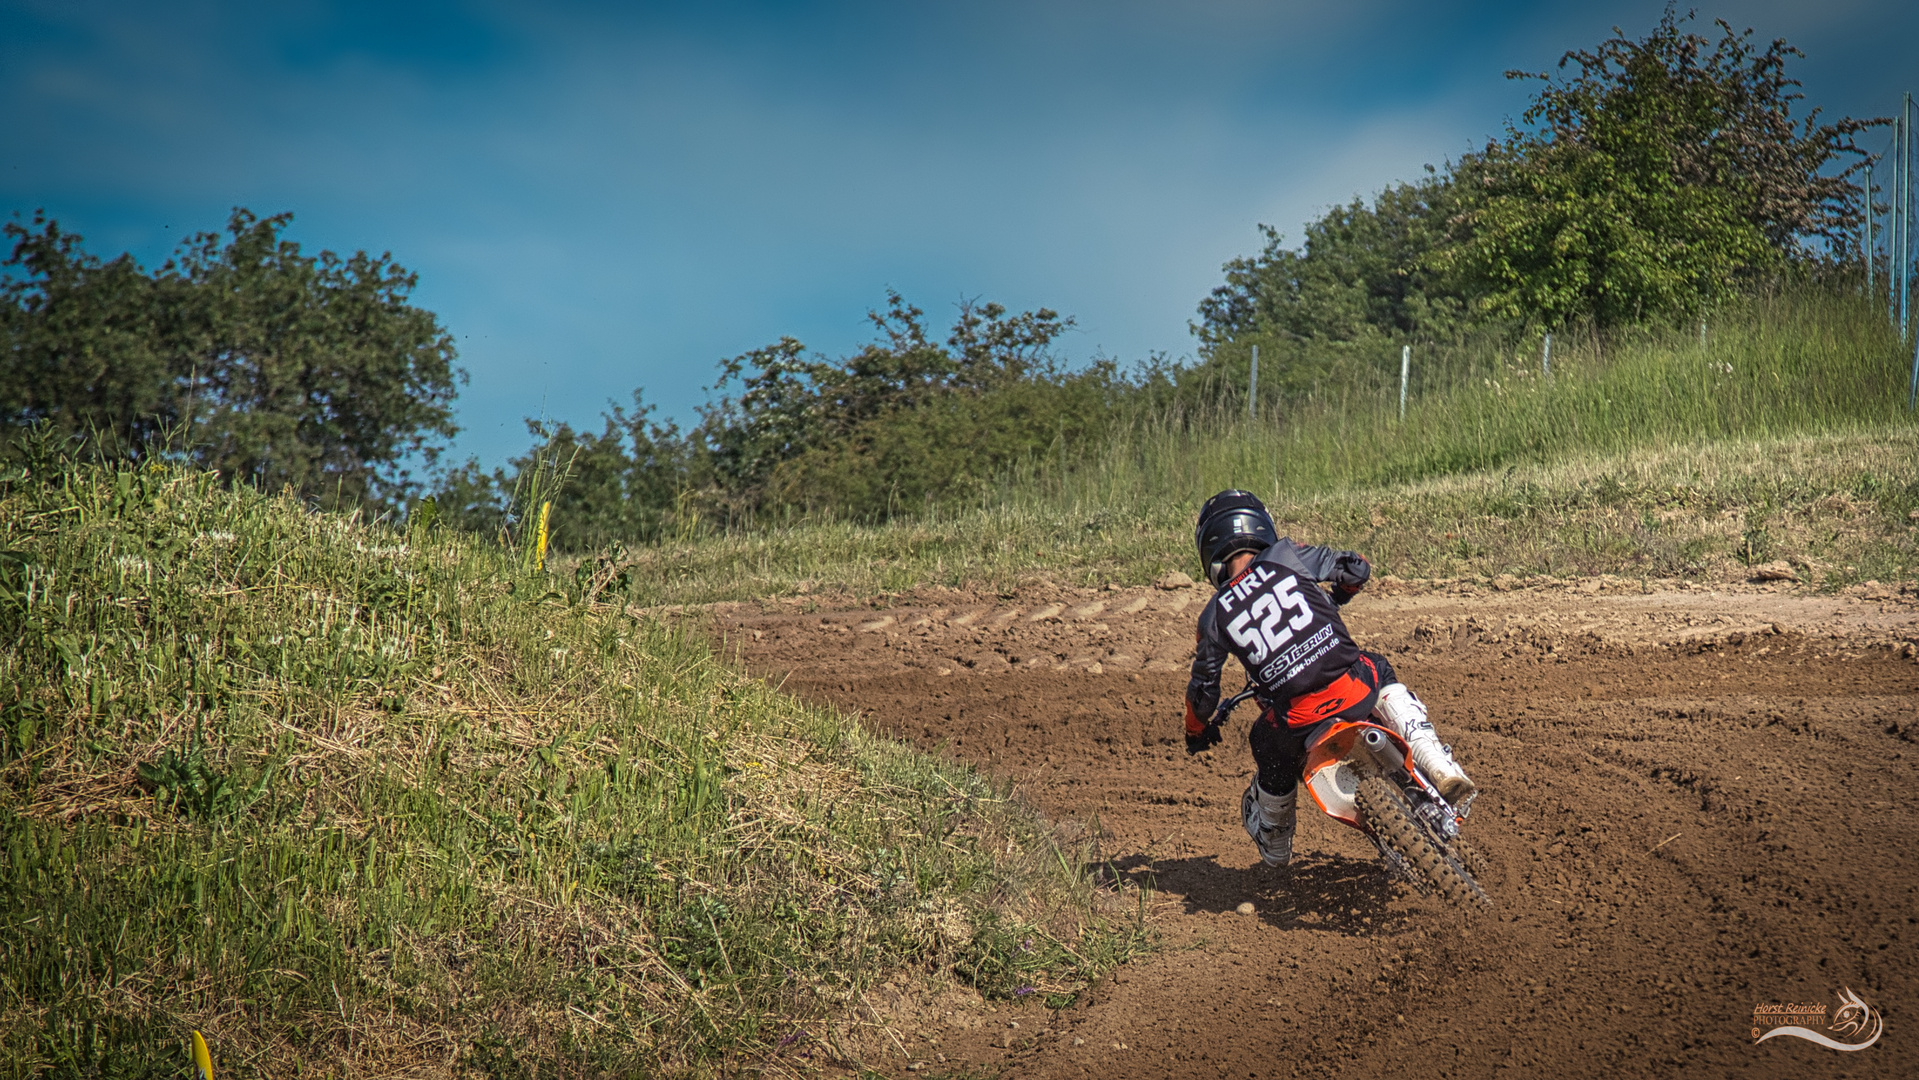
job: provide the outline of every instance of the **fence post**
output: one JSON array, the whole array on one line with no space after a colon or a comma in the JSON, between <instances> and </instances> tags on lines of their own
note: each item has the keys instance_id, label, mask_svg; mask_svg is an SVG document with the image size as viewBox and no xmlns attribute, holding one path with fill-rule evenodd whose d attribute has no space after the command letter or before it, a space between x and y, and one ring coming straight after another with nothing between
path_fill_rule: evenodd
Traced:
<instances>
[{"instance_id":1,"label":"fence post","mask_svg":"<svg viewBox=\"0 0 1919 1080\"><path fill-rule=\"evenodd\" d=\"M1874 292L1874 259L1872 234L1874 210L1873 193L1873 168L1874 162L1868 161L1864 182L1863 247L1866 275L1866 296L1872 299Z\"/></svg>"},{"instance_id":2,"label":"fence post","mask_svg":"<svg viewBox=\"0 0 1919 1080\"><path fill-rule=\"evenodd\" d=\"M1405 416L1410 359L1410 345L1402 346L1402 357L1399 402L1399 417L1402 422Z\"/></svg>"},{"instance_id":3,"label":"fence post","mask_svg":"<svg viewBox=\"0 0 1919 1080\"><path fill-rule=\"evenodd\" d=\"M1899 194L1900 188L1900 149L1904 117L1896 119L1891 151L1889 195L1888 246L1888 323L1896 322L1896 302L1897 298L1899 241L1901 218Z\"/></svg>"},{"instance_id":4,"label":"fence post","mask_svg":"<svg viewBox=\"0 0 1919 1080\"><path fill-rule=\"evenodd\" d=\"M1865 264L1866 296L1870 299L1873 294L1872 217L1873 213L1872 184L1872 172L1869 163L1863 186L1865 191L1862 233L1862 252Z\"/></svg>"},{"instance_id":5,"label":"fence post","mask_svg":"<svg viewBox=\"0 0 1919 1080\"><path fill-rule=\"evenodd\" d=\"M1905 108L1896 119L1893 146L1893 174L1891 198L1893 221L1893 234L1889 239L1889 321L1899 329L1903 338L1906 328L1905 296L1909 288L1907 260L1911 227L1910 184L1911 156L1910 150L1911 132L1910 116Z\"/></svg>"},{"instance_id":6,"label":"fence post","mask_svg":"<svg viewBox=\"0 0 1919 1080\"><path fill-rule=\"evenodd\" d=\"M1900 230L1900 341L1906 340L1908 302L1913 291L1913 271L1911 267L1913 240L1913 122L1910 115L1913 110L1913 97L1907 89L1906 96L1900 103L1900 129L1907 135L1900 144L1900 220L1905 225Z\"/></svg>"},{"instance_id":7,"label":"fence post","mask_svg":"<svg viewBox=\"0 0 1919 1080\"><path fill-rule=\"evenodd\" d=\"M1249 421L1256 419L1257 386L1259 349L1257 343L1251 346L1251 358L1248 406Z\"/></svg>"},{"instance_id":8,"label":"fence post","mask_svg":"<svg viewBox=\"0 0 1919 1080\"><path fill-rule=\"evenodd\" d=\"M1919 342L1915 342L1915 348L1909 392L1909 411L1919 406Z\"/></svg>"},{"instance_id":9,"label":"fence post","mask_svg":"<svg viewBox=\"0 0 1919 1080\"><path fill-rule=\"evenodd\" d=\"M1552 338L1551 333L1545 333L1542 348L1542 374L1550 376L1550 353Z\"/></svg>"}]
</instances>

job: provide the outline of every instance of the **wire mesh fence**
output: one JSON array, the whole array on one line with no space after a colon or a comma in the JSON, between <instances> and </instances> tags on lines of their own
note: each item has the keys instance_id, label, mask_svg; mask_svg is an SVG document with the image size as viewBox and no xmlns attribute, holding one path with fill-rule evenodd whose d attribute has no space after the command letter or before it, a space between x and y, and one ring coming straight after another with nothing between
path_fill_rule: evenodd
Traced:
<instances>
[{"instance_id":1,"label":"wire mesh fence","mask_svg":"<svg viewBox=\"0 0 1919 1080\"><path fill-rule=\"evenodd\" d=\"M1914 199L1914 122L1919 116L1910 92L1902 97L1886 147L1869 162L1865 181L1868 197L1861 237L1869 296L1885 299L1888 321L1898 329L1902 343L1915 344L1908 394L1908 408L1919 407L1919 343L1913 343L1913 300L1915 239L1913 223Z\"/></svg>"}]
</instances>

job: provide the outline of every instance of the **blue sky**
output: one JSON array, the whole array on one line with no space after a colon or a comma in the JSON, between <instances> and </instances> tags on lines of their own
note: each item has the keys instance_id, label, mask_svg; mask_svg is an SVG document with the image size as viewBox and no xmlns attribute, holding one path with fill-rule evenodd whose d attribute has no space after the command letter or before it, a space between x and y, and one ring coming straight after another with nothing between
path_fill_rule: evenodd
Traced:
<instances>
[{"instance_id":1,"label":"blue sky","mask_svg":"<svg viewBox=\"0 0 1919 1080\"><path fill-rule=\"evenodd\" d=\"M1257 248L1260 221L1297 238L1304 220L1471 147L1523 108L1526 90L1500 73L1548 68L1567 49L1595 45L1616 25L1639 37L1659 19L1657 0L1577 4L1106 2L584 4L0 1L0 214L45 208L101 255L127 251L155 266L183 234L221 227L231 207L297 214L290 236L310 249L389 251L421 276L416 298L455 333L471 380L460 396L458 453L497 463L528 444L520 418L537 413L586 424L637 386L667 415L690 419L721 359L790 334L833 356L866 341L864 313L895 288L944 326L961 296L1060 310L1079 322L1060 350L1069 361L1191 354L1187 323L1226 260ZM1834 114L1884 115L1919 81L1919 5L1871 0L1699 4L1700 22L1718 17L1800 45L1807 101Z\"/></svg>"}]
</instances>

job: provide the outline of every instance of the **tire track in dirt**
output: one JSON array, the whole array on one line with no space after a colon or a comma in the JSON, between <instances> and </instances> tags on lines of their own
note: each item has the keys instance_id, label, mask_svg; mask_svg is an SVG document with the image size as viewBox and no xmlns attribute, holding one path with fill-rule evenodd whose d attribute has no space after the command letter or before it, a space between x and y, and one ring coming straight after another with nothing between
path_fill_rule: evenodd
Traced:
<instances>
[{"instance_id":1,"label":"tire track in dirt","mask_svg":"<svg viewBox=\"0 0 1919 1080\"><path fill-rule=\"evenodd\" d=\"M1105 852L1119 872L1155 883L1161 951L1110 976L1063 1012L1010 1003L970 1009L900 998L888 1010L903 1054L882 1069L900 1075L975 1067L1018 1077L1292 1075L1532 1076L1556 1069L1576 1075L1906 1075L1910 1047L1901 1022L1918 1005L1919 857L1910 839L1919 815L1919 620L1910 598L1872 587L1833 597L1769 588L1667 589L1606 580L1500 592L1459 584L1384 584L1346 610L1361 643L1391 655L1483 788L1467 833L1488 863L1481 877L1498 908L1469 924L1386 883L1365 838L1303 810L1295 868L1283 874L1260 868L1236 817L1251 765L1240 717L1219 750L1189 759L1177 723L1201 590L1031 590L1006 598L940 591L808 612L812 601L714 608L725 648L795 693L864 714L876 728L1013 778L1023 795L1058 820L1098 818ZM1888 1032L1877 1047L1844 1056L1794 1039L1752 1045L1749 1017L1760 1002L1831 1001L1847 985L1885 1014Z\"/></svg>"}]
</instances>

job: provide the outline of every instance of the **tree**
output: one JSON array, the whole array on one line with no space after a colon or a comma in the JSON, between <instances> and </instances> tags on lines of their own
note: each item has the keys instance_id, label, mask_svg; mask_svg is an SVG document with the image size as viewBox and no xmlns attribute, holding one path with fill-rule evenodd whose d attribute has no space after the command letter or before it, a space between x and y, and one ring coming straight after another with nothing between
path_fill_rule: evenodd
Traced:
<instances>
[{"instance_id":1,"label":"tree","mask_svg":"<svg viewBox=\"0 0 1919 1080\"><path fill-rule=\"evenodd\" d=\"M1798 84L1786 71L1798 51L1779 39L1762 48L1721 21L1718 42L1687 32L1671 7L1643 41L1616 36L1592 50L1565 53L1558 76L1508 71L1507 76L1542 83L1518 126L1418 183L1390 186L1369 205L1357 199L1307 226L1303 246L1289 250L1269 227L1263 252L1225 264L1225 282L1201 302L1193 330L1209 363L1198 373L1244 383L1247 346L1258 342L1273 365L1261 383L1284 394L1323 380L1362 384L1389 342L1444 342L1585 320L1607 326L1691 312L1782 268L1826 267L1851 255L1864 195L1852 178L1863 157L1852 138L1878 121L1794 119Z\"/></svg>"},{"instance_id":2,"label":"tree","mask_svg":"<svg viewBox=\"0 0 1919 1080\"><path fill-rule=\"evenodd\" d=\"M1225 264L1226 281L1201 302L1194 332L1208 352L1223 343L1255 337L1305 342L1356 341L1371 337L1449 339L1461 333L1467 304L1456 283L1435 268L1431 256L1449 237L1450 219L1459 211L1450 177L1436 173L1418 183L1393 185L1378 195L1370 206L1358 199L1333 209L1307 226L1301 250L1286 249L1279 231L1261 224L1266 243L1260 255L1235 259Z\"/></svg>"},{"instance_id":3,"label":"tree","mask_svg":"<svg viewBox=\"0 0 1919 1080\"><path fill-rule=\"evenodd\" d=\"M764 507L821 510L866 520L880 520L920 511L930 502L968 503L985 495L1019 463L1087 444L1113 422L1124 402L1139 388L1121 378L1109 360L1076 372L1038 370L976 390L952 390L862 422L835 443L815 447L777 464L760 489L759 503Z\"/></svg>"},{"instance_id":4,"label":"tree","mask_svg":"<svg viewBox=\"0 0 1919 1080\"><path fill-rule=\"evenodd\" d=\"M1460 208L1452 176L1428 167L1429 175L1417 183L1392 185L1372 199L1334 207L1306 227L1304 242L1298 250L1287 248L1277 230L1263 224L1264 251L1225 264L1226 281L1199 304L1200 321L1192 326L1206 362L1176 375L1180 397L1216 404L1244 395L1252 346L1261 348L1261 396L1268 401L1296 399L1316 393L1371 392L1396 368L1400 344L1410 342L1456 344L1482 328L1456 275L1436 261Z\"/></svg>"},{"instance_id":5,"label":"tree","mask_svg":"<svg viewBox=\"0 0 1919 1080\"><path fill-rule=\"evenodd\" d=\"M1781 39L1762 50L1721 20L1719 42L1685 31L1669 6L1655 31L1639 42L1615 36L1591 51L1567 52L1558 66L1570 76L1508 72L1508 77L1544 83L1517 127L1460 163L1454 178L1466 207L1442 263L1462 274L1482 314L1554 324L1588 318L1604 326L1693 311L1786 264L1844 257L1860 219L1861 193L1850 177L1862 157L1852 138L1874 121L1817 122L1817 111L1800 123L1791 116L1798 83L1786 74L1787 59L1801 54Z\"/></svg>"},{"instance_id":6,"label":"tree","mask_svg":"<svg viewBox=\"0 0 1919 1080\"><path fill-rule=\"evenodd\" d=\"M414 459L430 463L456 430L450 416L460 372L453 342L432 313L409 304L417 277L385 255L309 255L281 236L292 215L260 218L236 208L224 235L203 232L187 240L160 270L146 274L126 254L104 264L43 213L4 228L15 245L5 266L25 271L0 278L0 327L8 362L0 378L0 428L46 420L65 432L104 439L115 452L150 454L171 448L229 477L269 487L285 486L347 503L389 503L413 487L405 465Z\"/></svg>"},{"instance_id":7,"label":"tree","mask_svg":"<svg viewBox=\"0 0 1919 1080\"><path fill-rule=\"evenodd\" d=\"M739 510L768 504L834 506L869 516L885 516L899 499L934 497L993 461L1003 464L1027 448L1024 439L1017 450L1004 438L938 448L889 426L953 412L983 423L991 408L981 402L1020 389L1074 385L1050 360L1047 346L1073 323L1048 309L1012 314L1001 305L964 303L944 345L929 337L923 312L889 291L886 311L867 314L881 339L838 361L812 359L792 337L722 362L718 389L737 382L741 391L703 410L702 421L691 434L714 491ZM878 443L894 449L875 458L859 450ZM962 460L972 463L956 471L948 466ZM937 466L929 458L945 454L948 460ZM899 480L916 477L902 489ZM1046 440L1057 434L1049 424Z\"/></svg>"},{"instance_id":8,"label":"tree","mask_svg":"<svg viewBox=\"0 0 1919 1080\"><path fill-rule=\"evenodd\" d=\"M788 512L819 513L874 520L917 511L931 501L972 501L1021 460L1091 437L1111 422L1121 401L1147 385L1127 382L1108 361L1071 373L1056 365L1048 348L1073 322L1046 308L1014 314L999 304L964 302L944 342L929 335L924 312L889 291L885 310L867 313L878 337L849 357L819 358L790 336L721 362L717 389L734 391L701 410L701 422L688 431L651 421L636 391L633 412L614 407L598 435L559 424L528 420L535 447L489 475L474 461L444 474L433 498L436 515L467 527L493 533L535 509L524 497L534 477L562 476L552 513L554 543L577 551L621 540L648 540L698 522L740 523Z\"/></svg>"},{"instance_id":9,"label":"tree","mask_svg":"<svg viewBox=\"0 0 1919 1080\"><path fill-rule=\"evenodd\" d=\"M46 418L67 436L102 429L128 447L150 446L185 419L185 378L176 373L169 340L179 336L180 306L175 283L146 275L127 254L105 263L83 252L81 237L62 231L57 222L36 214L31 230L12 221L3 230L16 243L5 266L25 268L26 276L0 276L0 330L7 360L0 368L0 425L14 430Z\"/></svg>"}]
</instances>

